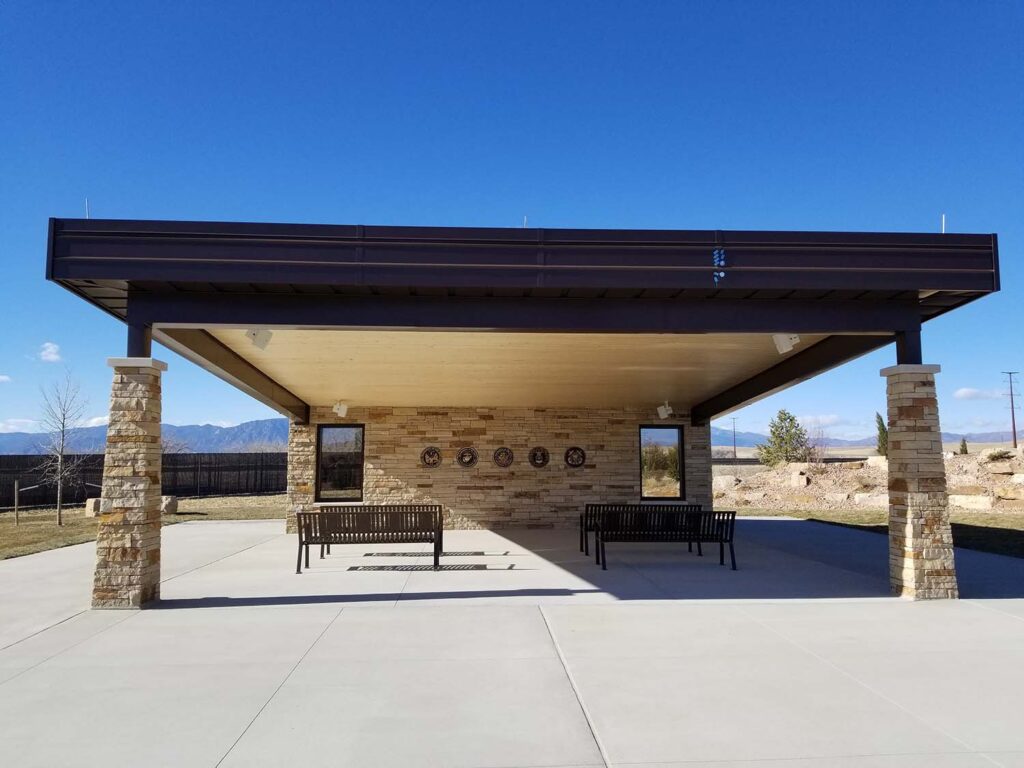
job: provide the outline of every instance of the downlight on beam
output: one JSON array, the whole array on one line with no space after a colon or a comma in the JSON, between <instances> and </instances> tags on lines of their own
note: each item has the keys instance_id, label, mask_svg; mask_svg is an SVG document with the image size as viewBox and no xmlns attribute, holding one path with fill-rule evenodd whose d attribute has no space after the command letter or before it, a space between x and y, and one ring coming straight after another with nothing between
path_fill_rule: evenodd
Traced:
<instances>
[{"instance_id":1,"label":"downlight on beam","mask_svg":"<svg viewBox=\"0 0 1024 768\"><path fill-rule=\"evenodd\" d=\"M800 339L799 335L793 334L774 334L772 337L774 343L779 354L782 355L792 351L796 345L800 343Z\"/></svg>"},{"instance_id":2,"label":"downlight on beam","mask_svg":"<svg viewBox=\"0 0 1024 768\"><path fill-rule=\"evenodd\" d=\"M255 347L261 350L266 349L273 335L269 329L251 329L246 331L246 335Z\"/></svg>"}]
</instances>

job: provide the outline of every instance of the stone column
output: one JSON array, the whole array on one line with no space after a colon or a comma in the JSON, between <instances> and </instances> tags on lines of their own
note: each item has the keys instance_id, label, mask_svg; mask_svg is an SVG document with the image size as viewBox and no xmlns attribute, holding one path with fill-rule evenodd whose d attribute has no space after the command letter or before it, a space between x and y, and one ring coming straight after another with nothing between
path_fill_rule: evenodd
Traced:
<instances>
[{"instance_id":1,"label":"stone column","mask_svg":"<svg viewBox=\"0 0 1024 768\"><path fill-rule=\"evenodd\" d=\"M710 423L705 425L684 427L684 469L686 481L686 500L701 504L706 509L711 509L713 504Z\"/></svg>"},{"instance_id":2,"label":"stone column","mask_svg":"<svg viewBox=\"0 0 1024 768\"><path fill-rule=\"evenodd\" d=\"M287 494L286 533L296 533L296 513L314 510L316 471L316 441L317 429L314 424L302 424L291 422L289 426L287 469Z\"/></svg>"},{"instance_id":3,"label":"stone column","mask_svg":"<svg viewBox=\"0 0 1024 768\"><path fill-rule=\"evenodd\" d=\"M890 578L893 594L915 599L958 598L952 538L949 520L946 482L934 376L941 369L936 365L897 365L882 370L881 375L887 378L888 428Z\"/></svg>"},{"instance_id":4,"label":"stone column","mask_svg":"<svg viewBox=\"0 0 1024 768\"><path fill-rule=\"evenodd\" d=\"M161 424L161 373L167 369L166 363L151 358L110 358L107 363L114 369L105 455L97 539L97 555L92 602L93 608L139 608L145 603L159 598L160 580Z\"/></svg>"}]
</instances>

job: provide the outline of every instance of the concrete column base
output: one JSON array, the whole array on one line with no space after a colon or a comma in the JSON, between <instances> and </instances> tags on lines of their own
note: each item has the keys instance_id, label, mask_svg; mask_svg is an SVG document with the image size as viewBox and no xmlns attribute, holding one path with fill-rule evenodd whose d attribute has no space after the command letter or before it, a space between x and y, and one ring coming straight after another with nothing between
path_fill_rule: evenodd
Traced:
<instances>
[{"instance_id":1,"label":"concrete column base","mask_svg":"<svg viewBox=\"0 0 1024 768\"><path fill-rule=\"evenodd\" d=\"M881 375L887 378L889 495L890 578L892 593L912 599L932 599L955 598L959 597L949 516L946 482L934 376L941 368L933 365L898 365L881 370Z\"/></svg>"},{"instance_id":2,"label":"concrete column base","mask_svg":"<svg viewBox=\"0 0 1024 768\"><path fill-rule=\"evenodd\" d=\"M108 362L114 369L98 525L97 554L92 601L93 608L119 608L136 609L148 602L159 598L160 583L161 421L161 373L167 369L166 363L150 358L111 358Z\"/></svg>"}]
</instances>

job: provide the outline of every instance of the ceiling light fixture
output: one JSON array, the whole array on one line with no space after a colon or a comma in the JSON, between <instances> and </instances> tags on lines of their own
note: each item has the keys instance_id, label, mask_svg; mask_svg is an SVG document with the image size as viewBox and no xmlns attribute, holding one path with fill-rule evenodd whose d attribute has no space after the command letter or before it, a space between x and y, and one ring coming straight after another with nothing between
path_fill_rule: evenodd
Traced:
<instances>
[{"instance_id":1,"label":"ceiling light fixture","mask_svg":"<svg viewBox=\"0 0 1024 768\"><path fill-rule=\"evenodd\" d=\"M792 351L795 346L800 343L800 336L795 334L774 334L772 337L774 343L779 354L782 355Z\"/></svg>"}]
</instances>

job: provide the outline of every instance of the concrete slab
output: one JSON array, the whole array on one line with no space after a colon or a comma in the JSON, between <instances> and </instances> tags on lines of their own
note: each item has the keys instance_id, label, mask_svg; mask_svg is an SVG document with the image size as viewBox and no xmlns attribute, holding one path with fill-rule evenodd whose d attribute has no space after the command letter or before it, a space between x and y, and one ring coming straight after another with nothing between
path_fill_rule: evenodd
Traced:
<instances>
[{"instance_id":1,"label":"concrete slab","mask_svg":"<svg viewBox=\"0 0 1024 768\"><path fill-rule=\"evenodd\" d=\"M295 543L278 521L182 524L165 530L163 602L142 612L86 611L92 568L92 544L0 563L0 668L0 765L101 766L131 763L158 765L361 765L530 766L825 766L899 768L1024 764L1024 742L1016 725L1024 710L1024 560L957 552L970 600L916 604L887 597L885 537L838 527L784 520L743 520L738 530L739 572L718 566L716 551L700 558L681 547L619 545L610 550L608 572L578 552L576 534L568 531L450 531L443 571L432 571L427 544L339 547L300 576L294 574ZM316 727L319 740L302 745L293 735Z\"/></svg>"},{"instance_id":2,"label":"concrete slab","mask_svg":"<svg viewBox=\"0 0 1024 768\"><path fill-rule=\"evenodd\" d=\"M496 766L604 765L560 661L554 658L498 659L469 660L341 660L303 661L224 762L222 766L279 766L284 753L290 764L348 766ZM294 739L297 732L316 733L316 739Z\"/></svg>"}]
</instances>

